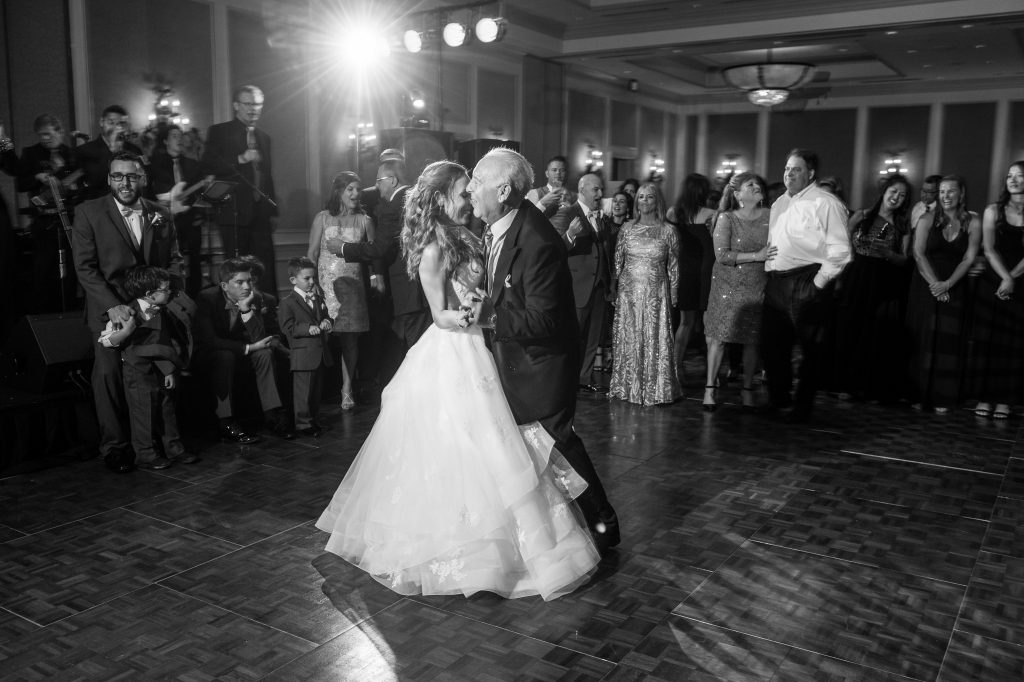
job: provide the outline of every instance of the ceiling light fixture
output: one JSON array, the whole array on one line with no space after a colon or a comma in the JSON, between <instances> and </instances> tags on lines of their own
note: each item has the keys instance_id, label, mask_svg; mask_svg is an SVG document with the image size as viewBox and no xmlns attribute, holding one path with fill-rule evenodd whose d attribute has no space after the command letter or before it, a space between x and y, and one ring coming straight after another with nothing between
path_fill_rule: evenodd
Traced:
<instances>
[{"instance_id":1,"label":"ceiling light fixture","mask_svg":"<svg viewBox=\"0 0 1024 682\"><path fill-rule=\"evenodd\" d=\"M730 85L746 92L749 101L757 106L771 107L785 102L793 89L800 87L810 81L816 68L811 64L801 63L769 62L726 67L721 71L724 80ZM769 50L768 58L770 61L771 55Z\"/></svg>"}]
</instances>

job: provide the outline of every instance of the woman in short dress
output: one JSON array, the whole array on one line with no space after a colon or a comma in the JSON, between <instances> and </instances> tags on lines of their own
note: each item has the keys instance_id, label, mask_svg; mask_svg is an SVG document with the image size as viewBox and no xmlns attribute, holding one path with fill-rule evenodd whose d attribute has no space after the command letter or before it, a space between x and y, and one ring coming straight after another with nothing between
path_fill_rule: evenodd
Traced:
<instances>
[{"instance_id":1,"label":"woman in short dress","mask_svg":"<svg viewBox=\"0 0 1024 682\"><path fill-rule=\"evenodd\" d=\"M713 238L716 260L713 270L708 308L705 314L705 328L708 347L707 378L702 404L705 411L715 411L717 404L717 378L727 342L743 344L743 386L741 390L742 405L747 410L755 407L753 383L758 357L763 298L767 276L763 267L766 259L770 210L763 205L766 190L764 180L753 173L743 172L733 176L723 192Z\"/></svg>"},{"instance_id":2,"label":"woman in short dress","mask_svg":"<svg viewBox=\"0 0 1024 682\"><path fill-rule=\"evenodd\" d=\"M359 201L360 179L354 172L342 171L334 177L326 207L315 216L310 233L308 257L317 264L320 281L329 315L334 321L332 332L340 336L342 352L342 410L351 410L355 405L353 386L353 377L358 357L358 334L369 329L367 302L362 266L358 263L345 262L324 246L327 239L338 238L346 242L373 241L373 222L361 209Z\"/></svg>"}]
</instances>

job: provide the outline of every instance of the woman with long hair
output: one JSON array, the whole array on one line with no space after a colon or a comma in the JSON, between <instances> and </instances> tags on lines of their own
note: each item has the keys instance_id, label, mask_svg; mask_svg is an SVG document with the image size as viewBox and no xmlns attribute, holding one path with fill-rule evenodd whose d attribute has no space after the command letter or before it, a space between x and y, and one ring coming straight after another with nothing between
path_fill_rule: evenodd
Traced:
<instances>
[{"instance_id":1,"label":"woman with long hair","mask_svg":"<svg viewBox=\"0 0 1024 682\"><path fill-rule=\"evenodd\" d=\"M711 191L710 181L704 175L693 173L686 177L674 206L669 210L667 220L676 226L679 245L678 308L680 312L679 324L675 337L676 366L682 384L683 364L692 331L699 326L702 314L707 308L710 291L712 272L715 261L714 246L712 240L714 210L706 205Z\"/></svg>"},{"instance_id":2,"label":"woman with long hair","mask_svg":"<svg viewBox=\"0 0 1024 682\"><path fill-rule=\"evenodd\" d=\"M1024 160L1017 160L1010 165L997 201L985 208L982 223L982 239L984 254L990 266L979 280L974 303L972 367L969 374L974 394L980 399L974 411L978 416L1008 419L1013 404L1019 404L1024 397L1024 289L1018 290L1015 283L1024 273Z\"/></svg>"},{"instance_id":3,"label":"woman with long hair","mask_svg":"<svg viewBox=\"0 0 1024 682\"><path fill-rule=\"evenodd\" d=\"M333 321L332 332L340 337L342 354L342 410L350 410L355 406L353 378L358 358L358 334L369 330L369 319L362 267L359 263L349 263L340 258L324 246L328 239L338 238L346 242L372 241L374 237L373 222L362 210L359 201L360 179L354 172L344 171L334 175L325 208L315 216L310 233L307 257L317 265L320 285L328 312Z\"/></svg>"},{"instance_id":4,"label":"woman with long hair","mask_svg":"<svg viewBox=\"0 0 1024 682\"><path fill-rule=\"evenodd\" d=\"M612 331L614 362L610 385L610 395L626 401L647 405L674 402L681 393L675 365L676 360L672 345L671 314L676 303L679 248L675 230L665 219L664 199L654 183L643 183L636 194L637 218L624 226L618 237L614 259L614 267L617 284L616 308Z\"/></svg>"},{"instance_id":5,"label":"woman with long hair","mask_svg":"<svg viewBox=\"0 0 1024 682\"><path fill-rule=\"evenodd\" d=\"M914 251L917 269L913 275L908 303L908 319L916 339L915 355L912 367L916 375L916 396L921 407L932 408L938 414L943 414L959 402L966 340L964 333L968 303L966 277L979 251L981 239L981 221L978 215L966 209L966 187L962 176L948 175L941 180L939 192L939 208L933 213L922 216L915 228Z\"/></svg>"},{"instance_id":6,"label":"woman with long hair","mask_svg":"<svg viewBox=\"0 0 1024 682\"><path fill-rule=\"evenodd\" d=\"M911 187L905 176L896 174L886 178L879 188L879 195L871 207L854 212L848 224L854 256L839 278L836 289L835 389L858 399L870 398L892 403L905 396L910 342L905 320L909 276L910 227L909 223Z\"/></svg>"},{"instance_id":7,"label":"woman with long hair","mask_svg":"<svg viewBox=\"0 0 1024 682\"><path fill-rule=\"evenodd\" d=\"M769 209L763 205L766 190L765 181L754 173L744 172L733 176L724 189L718 210L713 238L716 261L714 265L708 306L704 320L708 348L707 377L702 405L706 411L715 411L717 404L718 375L727 342L743 345L743 386L741 390L742 405L746 410L755 408L753 381L758 359L763 298L767 276L764 268L768 247Z\"/></svg>"},{"instance_id":8,"label":"woman with long hair","mask_svg":"<svg viewBox=\"0 0 1024 682\"><path fill-rule=\"evenodd\" d=\"M406 198L402 246L409 273L421 282L434 321L413 347L383 394L379 417L317 526L331 534L327 547L399 594L464 594L487 591L511 598L534 595L552 600L586 581L600 560L594 542L571 502L586 486L555 448L553 439L538 422L517 427L480 327L469 322L473 298L484 277L482 243L468 228L472 215L466 170L458 164L442 160L427 166Z\"/></svg>"}]
</instances>

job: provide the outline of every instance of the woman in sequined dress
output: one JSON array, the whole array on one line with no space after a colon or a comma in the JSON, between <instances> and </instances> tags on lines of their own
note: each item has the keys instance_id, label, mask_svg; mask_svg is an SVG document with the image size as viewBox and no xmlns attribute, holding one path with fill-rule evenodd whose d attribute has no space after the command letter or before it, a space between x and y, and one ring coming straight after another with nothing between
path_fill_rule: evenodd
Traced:
<instances>
[{"instance_id":1,"label":"woman in sequined dress","mask_svg":"<svg viewBox=\"0 0 1024 682\"><path fill-rule=\"evenodd\" d=\"M665 220L664 201L656 185L646 182L638 190L636 199L637 219L623 227L619 235L615 252L615 271L617 279L616 311L612 331L614 362L610 386L610 396L631 402L647 405L672 402L680 396L681 391L677 375L670 314L677 303L679 243L673 226Z\"/></svg>"},{"instance_id":2,"label":"woman in sequined dress","mask_svg":"<svg viewBox=\"0 0 1024 682\"><path fill-rule=\"evenodd\" d=\"M974 305L972 365L969 374L973 387L972 394L980 399L975 409L976 416L1008 419L1012 406L1024 400L1024 287L1017 289L1016 282L1024 273L1024 159L1010 165L1000 194L996 202L986 207L982 222L983 249L990 268L979 278Z\"/></svg>"},{"instance_id":3,"label":"woman in sequined dress","mask_svg":"<svg viewBox=\"0 0 1024 682\"><path fill-rule=\"evenodd\" d=\"M909 274L908 261L910 238L909 211L910 184L903 175L894 175L884 180L877 199L870 208L854 212L848 225L855 257L841 274L836 286L835 388L843 394L891 403L905 396L908 377L906 373L911 342L905 318Z\"/></svg>"},{"instance_id":4,"label":"woman in sequined dress","mask_svg":"<svg viewBox=\"0 0 1024 682\"><path fill-rule=\"evenodd\" d=\"M324 246L328 239L339 238L346 242L373 241L373 222L360 208L359 200L360 178L354 173L345 170L334 177L325 209L315 216L311 229L307 257L318 265L319 280L330 317L334 320L332 333L340 335L342 351L342 410L350 410L355 404L352 383L358 356L358 334L369 330L369 322L366 293L361 264L345 262Z\"/></svg>"},{"instance_id":5,"label":"woman in sequined dress","mask_svg":"<svg viewBox=\"0 0 1024 682\"><path fill-rule=\"evenodd\" d=\"M509 598L539 595L546 600L568 593L588 580L600 560L596 547L572 500L587 486L554 447L554 440L538 421L518 426L506 400L496 366L478 325L470 323L470 298L483 282L482 243L468 228L472 215L466 170L458 164L442 160L427 166L407 196L402 240L408 273L420 280L434 321L412 348L383 393L379 417L316 527L331 534L326 547L399 594L448 595L488 591Z\"/></svg>"},{"instance_id":6,"label":"woman in sequined dress","mask_svg":"<svg viewBox=\"0 0 1024 682\"><path fill-rule=\"evenodd\" d=\"M706 411L714 411L716 407L717 378L727 342L743 344L743 386L741 390L742 405L746 410L755 407L753 382L758 360L763 297L767 277L764 267L768 249L767 245L770 210L763 205L766 190L764 180L753 173L743 172L733 176L723 192L713 238L716 261L714 265L708 306L705 316L705 329L708 347L707 378L702 404Z\"/></svg>"},{"instance_id":7,"label":"woman in sequined dress","mask_svg":"<svg viewBox=\"0 0 1024 682\"><path fill-rule=\"evenodd\" d=\"M914 253L917 270L913 273L908 302L908 322L915 337L914 357L912 367L916 379L914 388L921 407L932 407L937 414L945 413L959 402L966 340L965 330L968 304L966 276L979 251L981 239L981 220L977 214L966 209L966 189L963 177L946 175L940 183L938 210L922 215L914 229Z\"/></svg>"}]
</instances>

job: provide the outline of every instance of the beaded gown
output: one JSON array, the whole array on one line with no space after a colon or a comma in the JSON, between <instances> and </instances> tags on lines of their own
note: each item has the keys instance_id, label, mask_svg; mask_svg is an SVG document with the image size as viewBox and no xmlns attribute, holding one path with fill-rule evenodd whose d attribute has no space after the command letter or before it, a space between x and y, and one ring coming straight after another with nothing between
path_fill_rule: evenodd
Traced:
<instances>
[{"instance_id":1,"label":"beaded gown","mask_svg":"<svg viewBox=\"0 0 1024 682\"><path fill-rule=\"evenodd\" d=\"M767 276L763 262L737 263L737 254L760 251L768 241L769 211L765 210L749 220L744 220L732 212L723 213L719 218L713 237L716 259L712 274L710 297L704 319L706 337L719 341L732 343L755 344L759 342L764 293Z\"/></svg>"},{"instance_id":2,"label":"beaded gown","mask_svg":"<svg viewBox=\"0 0 1024 682\"><path fill-rule=\"evenodd\" d=\"M672 402L682 394L677 377L671 318L672 309L675 305L679 274L679 243L673 226L669 222L649 227L635 222L623 226L619 234L615 254L615 269L618 280L618 289L612 335L615 360L610 385L610 396L631 402L647 405Z\"/></svg>"},{"instance_id":3,"label":"beaded gown","mask_svg":"<svg viewBox=\"0 0 1024 682\"><path fill-rule=\"evenodd\" d=\"M573 500L587 485L554 448L554 441L538 422L517 426L503 393L495 364L479 327L444 329L432 324L416 343L383 393L380 415L331 502L317 522L317 527L332 534L325 549L346 559L389 588L401 594L448 595L488 591L510 598L538 595L547 600L566 594L587 580L599 562L598 552ZM449 308L457 308L463 296L482 282L483 267L476 262L458 268L446 287Z\"/></svg>"},{"instance_id":4,"label":"beaded gown","mask_svg":"<svg viewBox=\"0 0 1024 682\"><path fill-rule=\"evenodd\" d=\"M345 262L325 247L328 239L337 238L350 243L365 241L367 237L367 226L370 218L362 213L333 216L325 210L317 214L313 221L322 225L321 240L318 262L318 274L329 316L334 320L333 332L360 332L369 330L369 321L366 292L361 263Z\"/></svg>"}]
</instances>

